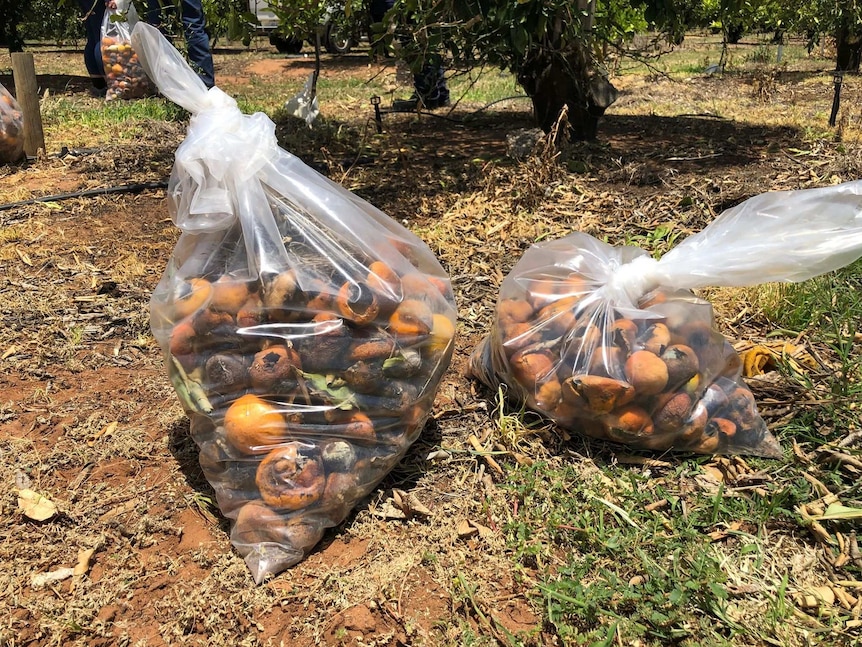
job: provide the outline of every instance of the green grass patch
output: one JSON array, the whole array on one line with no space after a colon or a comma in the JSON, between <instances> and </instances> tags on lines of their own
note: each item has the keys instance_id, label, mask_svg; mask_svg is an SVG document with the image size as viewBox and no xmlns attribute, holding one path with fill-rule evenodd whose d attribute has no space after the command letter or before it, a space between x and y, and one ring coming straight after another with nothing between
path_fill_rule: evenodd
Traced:
<instances>
[{"instance_id":1,"label":"green grass patch","mask_svg":"<svg viewBox=\"0 0 862 647\"><path fill-rule=\"evenodd\" d=\"M179 121L187 117L187 112L165 99L155 97L130 101L105 101L101 99L60 97L45 98L42 103L42 119L47 138L58 146L63 145L71 147L91 146L120 141L133 141L141 137L153 122ZM69 128L69 123L79 124L74 130Z\"/></svg>"},{"instance_id":2,"label":"green grass patch","mask_svg":"<svg viewBox=\"0 0 862 647\"><path fill-rule=\"evenodd\" d=\"M772 525L795 521L794 506L810 497L810 485L802 478L773 485L768 497L730 496L722 489L683 494L679 485L697 476L701 459L681 462L668 476L659 479L630 470L609 467L587 476L582 466L545 462L517 469L507 477L506 487L519 506L505 528L509 547L525 581L534 578L533 598L565 645L645 644L650 645L683 644L756 644L765 636L774 635L778 626L792 614L776 601L783 582L769 578L769 530ZM771 609L753 624L730 596L734 586L745 580L760 581L760 597L750 600L752 608ZM721 543L709 534L714 532L727 533ZM649 504L666 501L660 509L649 511Z\"/></svg>"}]
</instances>

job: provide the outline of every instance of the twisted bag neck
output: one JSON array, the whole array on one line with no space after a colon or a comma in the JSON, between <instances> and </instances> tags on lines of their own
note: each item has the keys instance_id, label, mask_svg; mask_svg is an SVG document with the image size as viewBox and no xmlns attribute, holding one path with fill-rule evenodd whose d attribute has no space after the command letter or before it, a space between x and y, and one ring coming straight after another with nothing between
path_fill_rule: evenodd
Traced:
<instances>
[{"instance_id":1,"label":"twisted bag neck","mask_svg":"<svg viewBox=\"0 0 862 647\"><path fill-rule=\"evenodd\" d=\"M208 89L178 51L152 26L139 22L132 32L132 44L145 70L164 96L189 111L192 115L186 139L177 150L169 188L176 225L185 231L210 232L230 227L236 220L235 188L245 184L278 155L279 151L275 134L275 125L263 112L245 116L239 109L235 100L216 87Z\"/></svg>"},{"instance_id":2,"label":"twisted bag neck","mask_svg":"<svg viewBox=\"0 0 862 647\"><path fill-rule=\"evenodd\" d=\"M647 293L662 284L662 274L658 260L645 255L636 257L627 263L619 265L613 269L607 281L600 290L601 294L608 302L621 306L636 308L640 298Z\"/></svg>"},{"instance_id":3,"label":"twisted bag neck","mask_svg":"<svg viewBox=\"0 0 862 647\"><path fill-rule=\"evenodd\" d=\"M264 114L243 115L234 99L215 87L207 91L208 103L192 116L186 138L177 150L169 189L170 199L174 202L177 226L186 231L214 231L230 227L236 220L236 187L244 185L277 156L279 151L273 122Z\"/></svg>"}]
</instances>

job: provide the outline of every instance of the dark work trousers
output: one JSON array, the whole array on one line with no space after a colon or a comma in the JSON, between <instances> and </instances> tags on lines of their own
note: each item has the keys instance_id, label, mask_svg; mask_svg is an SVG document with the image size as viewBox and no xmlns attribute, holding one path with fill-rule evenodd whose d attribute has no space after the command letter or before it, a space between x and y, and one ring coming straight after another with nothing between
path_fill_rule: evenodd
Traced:
<instances>
[{"instance_id":1,"label":"dark work trousers","mask_svg":"<svg viewBox=\"0 0 862 647\"><path fill-rule=\"evenodd\" d=\"M188 58L191 66L208 88L214 87L214 64L208 36L205 29L206 25L201 0L181 0L181 21L183 26ZM148 0L148 9L146 17L146 22L161 29L163 24L163 17L174 10L170 0L166 0L164 9L158 0Z\"/></svg>"},{"instance_id":2,"label":"dark work trousers","mask_svg":"<svg viewBox=\"0 0 862 647\"><path fill-rule=\"evenodd\" d=\"M79 0L79 4L84 23L86 38L86 43L84 51L84 62L94 87L99 90L106 87L103 63L101 53L101 27L105 12L105 0Z\"/></svg>"},{"instance_id":3,"label":"dark work trousers","mask_svg":"<svg viewBox=\"0 0 862 647\"><path fill-rule=\"evenodd\" d=\"M422 69L413 75L414 87L417 95L426 102L449 102L449 92L445 77L445 71L440 54L436 53L427 54ZM386 12L392 8L395 0L371 0L369 7L369 13L373 22L382 22Z\"/></svg>"}]
</instances>

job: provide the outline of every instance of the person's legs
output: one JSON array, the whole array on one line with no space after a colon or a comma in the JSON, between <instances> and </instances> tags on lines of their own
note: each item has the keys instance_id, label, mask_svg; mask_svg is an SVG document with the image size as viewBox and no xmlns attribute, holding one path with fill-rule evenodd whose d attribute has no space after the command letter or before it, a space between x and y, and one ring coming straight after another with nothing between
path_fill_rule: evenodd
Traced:
<instances>
[{"instance_id":1,"label":"person's legs","mask_svg":"<svg viewBox=\"0 0 862 647\"><path fill-rule=\"evenodd\" d=\"M160 0L147 0L147 9L144 18L145 22L161 30L163 22L163 10L159 1Z\"/></svg>"},{"instance_id":2,"label":"person's legs","mask_svg":"<svg viewBox=\"0 0 862 647\"><path fill-rule=\"evenodd\" d=\"M214 87L214 65L208 36L205 30L205 20L201 0L182 0L182 15L181 15L188 52L188 57L193 68L207 87Z\"/></svg>"},{"instance_id":3,"label":"person's legs","mask_svg":"<svg viewBox=\"0 0 862 647\"><path fill-rule=\"evenodd\" d=\"M106 88L104 69L101 53L101 30L105 9L104 0L79 0L79 6L84 17L84 23L86 38L86 44L84 50L84 62L94 88L100 90Z\"/></svg>"},{"instance_id":4,"label":"person's legs","mask_svg":"<svg viewBox=\"0 0 862 647\"><path fill-rule=\"evenodd\" d=\"M429 56L419 73L414 75L414 86L417 94L422 100L426 108L435 108L449 105L450 99L441 56L435 52Z\"/></svg>"}]
</instances>

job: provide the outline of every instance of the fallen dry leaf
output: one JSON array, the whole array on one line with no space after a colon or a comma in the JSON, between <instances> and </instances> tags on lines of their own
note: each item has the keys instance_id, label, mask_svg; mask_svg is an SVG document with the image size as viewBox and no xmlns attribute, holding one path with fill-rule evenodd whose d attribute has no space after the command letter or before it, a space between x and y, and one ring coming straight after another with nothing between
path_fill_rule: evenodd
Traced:
<instances>
[{"instance_id":1,"label":"fallen dry leaf","mask_svg":"<svg viewBox=\"0 0 862 647\"><path fill-rule=\"evenodd\" d=\"M56 515L57 511L56 505L49 499L38 493L30 489L21 489L18 493L18 508L29 518L38 521L44 521Z\"/></svg>"},{"instance_id":2,"label":"fallen dry leaf","mask_svg":"<svg viewBox=\"0 0 862 647\"><path fill-rule=\"evenodd\" d=\"M805 609L814 609L825 606L830 606L834 604L836 599L835 594L831 587L826 586L810 587L793 595L794 599L797 605Z\"/></svg>"},{"instance_id":3,"label":"fallen dry leaf","mask_svg":"<svg viewBox=\"0 0 862 647\"><path fill-rule=\"evenodd\" d=\"M69 567L63 567L50 572L37 574L31 577L31 585L34 589L38 589L50 584L64 580L74 575L74 569Z\"/></svg>"}]
</instances>

